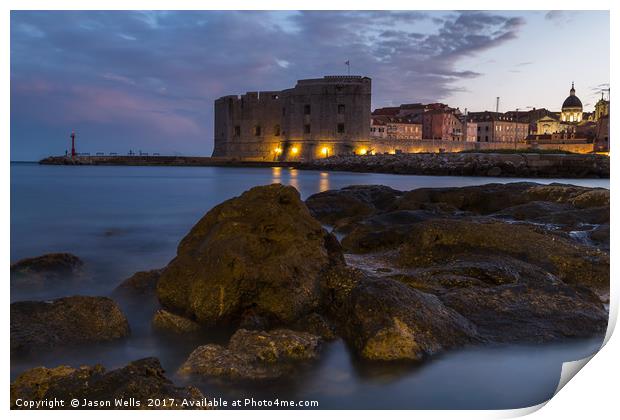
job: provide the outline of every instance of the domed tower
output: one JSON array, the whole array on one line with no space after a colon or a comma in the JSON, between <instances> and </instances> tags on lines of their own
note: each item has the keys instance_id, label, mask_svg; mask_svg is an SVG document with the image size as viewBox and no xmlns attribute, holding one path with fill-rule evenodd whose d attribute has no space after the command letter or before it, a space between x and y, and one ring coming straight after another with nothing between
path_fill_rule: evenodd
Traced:
<instances>
[{"instance_id":1,"label":"domed tower","mask_svg":"<svg viewBox=\"0 0 620 420\"><path fill-rule=\"evenodd\" d=\"M583 108L581 100L575 95L574 81L570 90L570 94L565 100L562 105L561 118L561 122L570 122L577 123L582 121Z\"/></svg>"}]
</instances>

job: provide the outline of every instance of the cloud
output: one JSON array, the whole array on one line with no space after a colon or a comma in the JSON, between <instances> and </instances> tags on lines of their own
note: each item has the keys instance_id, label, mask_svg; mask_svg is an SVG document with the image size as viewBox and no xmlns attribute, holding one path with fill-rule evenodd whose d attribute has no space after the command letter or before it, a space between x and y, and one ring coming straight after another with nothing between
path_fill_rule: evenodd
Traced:
<instances>
[{"instance_id":1,"label":"cloud","mask_svg":"<svg viewBox=\"0 0 620 420\"><path fill-rule=\"evenodd\" d=\"M74 128L96 126L92 140L96 144L105 144L120 138L146 150L151 145L196 154L209 154L212 146L213 101L220 96L258 90L276 90L291 87L299 79L346 72L345 61L350 60L352 73L373 77L373 101L375 106L412 101L436 101L463 90L459 82L480 76L478 72L460 66L461 60L500 46L517 37L524 22L523 18L503 16L499 13L476 12L304 11L298 12L214 11L144 12L107 11L11 12L11 120L16 130L11 130L12 150L37 150L36 138L19 130L30 122L57 132Z\"/></svg>"}]
</instances>

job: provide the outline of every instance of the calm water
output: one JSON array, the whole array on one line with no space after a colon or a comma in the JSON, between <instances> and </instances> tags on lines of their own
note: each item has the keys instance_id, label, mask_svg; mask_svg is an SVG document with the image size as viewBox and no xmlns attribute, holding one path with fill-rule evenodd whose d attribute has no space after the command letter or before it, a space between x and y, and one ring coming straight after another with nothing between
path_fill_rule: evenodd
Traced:
<instances>
[{"instance_id":1,"label":"calm water","mask_svg":"<svg viewBox=\"0 0 620 420\"><path fill-rule=\"evenodd\" d=\"M514 182L522 179L463 177L414 176L307 171L279 168L102 167L40 166L36 164L11 164L11 260L53 252L71 252L81 257L86 263L89 280L71 288L11 293L11 300L45 299L74 294L107 295L124 279L137 271L165 266L175 253L177 243L204 213L223 200L236 196L253 186L277 182L294 186L304 198L316 192L357 184L381 184L404 190L422 187L463 186L497 182ZM320 408L515 408L536 404L550 398L557 384L562 362L585 357L598 349L601 340L582 340L542 346L510 346L470 348L448 353L420 366L403 366L363 364L351 358L342 341L326 345L322 359L289 381L257 388L205 383L200 385L208 395L222 398L271 397L319 400ZM196 345L219 338L195 336L182 339L153 334L148 323L156 303L144 301L139 308L121 301L130 320L133 335L129 339L110 345L46 355L42 358L12 362L12 378L26 368L36 365L101 363L110 368L119 367L139 357L157 356L171 375ZM541 183L559 182L609 188L609 180L548 180L537 180Z\"/></svg>"}]
</instances>

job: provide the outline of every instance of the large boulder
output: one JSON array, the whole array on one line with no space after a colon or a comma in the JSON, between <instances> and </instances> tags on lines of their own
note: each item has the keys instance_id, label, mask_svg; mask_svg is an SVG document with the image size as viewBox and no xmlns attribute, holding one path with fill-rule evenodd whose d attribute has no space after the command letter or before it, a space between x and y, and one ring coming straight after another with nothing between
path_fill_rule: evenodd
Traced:
<instances>
[{"instance_id":1,"label":"large boulder","mask_svg":"<svg viewBox=\"0 0 620 420\"><path fill-rule=\"evenodd\" d=\"M10 311L11 357L17 357L30 353L42 352L59 347L72 346L96 342L106 342L127 336L130 332L128 321L116 303L112 300L106 297L73 296L50 301L28 301L11 303Z\"/></svg>"},{"instance_id":2,"label":"large boulder","mask_svg":"<svg viewBox=\"0 0 620 420\"><path fill-rule=\"evenodd\" d=\"M291 373L302 362L317 359L320 351L321 341L319 337L308 333L282 329L273 330L268 332L240 329L231 338L227 347L214 344L203 345L194 350L180 368L178 373L237 380L248 380L255 381L276 379Z\"/></svg>"},{"instance_id":3,"label":"large boulder","mask_svg":"<svg viewBox=\"0 0 620 420\"><path fill-rule=\"evenodd\" d=\"M195 225L179 245L176 258L165 268L157 285L157 295L163 307L207 326L222 325L238 325L247 316L259 316L275 324L287 324L315 310L320 304L320 274L329 266L342 261L342 255L337 242L310 213L293 187L274 184L254 188L213 208Z\"/></svg>"},{"instance_id":4,"label":"large boulder","mask_svg":"<svg viewBox=\"0 0 620 420\"><path fill-rule=\"evenodd\" d=\"M34 287L38 288L49 287L57 287L59 282L65 282L74 280L82 274L83 262L80 258L72 254L66 253L52 253L30 258L22 259L12 264L10 268L11 278L11 285L17 287Z\"/></svg>"},{"instance_id":5,"label":"large boulder","mask_svg":"<svg viewBox=\"0 0 620 420\"><path fill-rule=\"evenodd\" d=\"M162 409L209 408L209 403L198 389L193 387L177 387L166 377L158 359L154 358L146 358L129 363L126 367L110 371L99 365L76 368L65 366L53 368L37 367L20 374L11 385L10 395L12 409L29 408L23 406L23 401L44 401L63 400L65 405L54 408L71 408L68 401L77 400L82 405L85 400L104 404L98 407L80 406L76 408L132 409ZM149 400L158 400L164 404L149 405ZM202 406L195 406L198 401ZM38 408L47 409L46 405Z\"/></svg>"}]
</instances>

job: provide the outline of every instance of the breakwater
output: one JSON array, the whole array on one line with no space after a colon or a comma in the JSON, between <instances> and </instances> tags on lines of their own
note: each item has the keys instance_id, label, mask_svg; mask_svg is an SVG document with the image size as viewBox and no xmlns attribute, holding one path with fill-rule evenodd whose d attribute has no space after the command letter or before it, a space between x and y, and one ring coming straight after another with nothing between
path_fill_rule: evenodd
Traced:
<instances>
[{"instance_id":1,"label":"breakwater","mask_svg":"<svg viewBox=\"0 0 620 420\"><path fill-rule=\"evenodd\" d=\"M564 178L609 178L610 164L609 156L592 154L518 153L417 153L413 154L390 154L359 156L336 156L300 164L296 167L303 169L401 174L470 176Z\"/></svg>"},{"instance_id":2,"label":"breakwater","mask_svg":"<svg viewBox=\"0 0 620 420\"><path fill-rule=\"evenodd\" d=\"M260 167L287 166L300 169L426 175L530 177L551 178L609 178L610 164L609 156L604 155L586 154L536 153L466 153L426 153L336 156L307 162L281 162L205 157L171 156L80 156L73 159L65 156L48 157L38 163L50 165L101 165L124 166L215 166Z\"/></svg>"}]
</instances>

